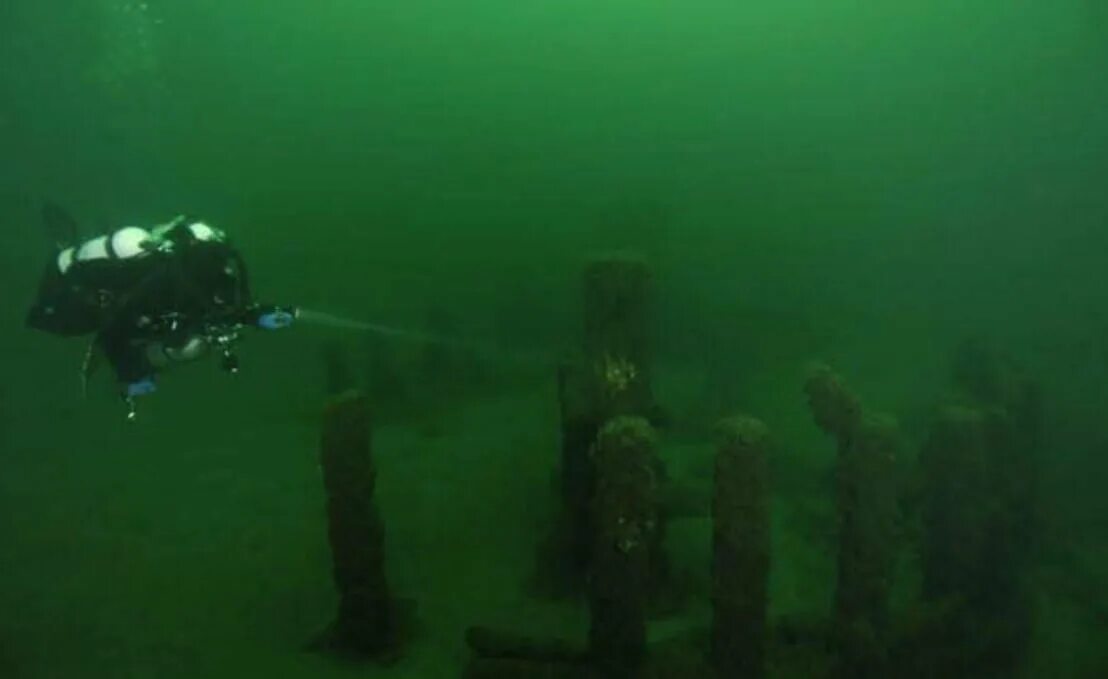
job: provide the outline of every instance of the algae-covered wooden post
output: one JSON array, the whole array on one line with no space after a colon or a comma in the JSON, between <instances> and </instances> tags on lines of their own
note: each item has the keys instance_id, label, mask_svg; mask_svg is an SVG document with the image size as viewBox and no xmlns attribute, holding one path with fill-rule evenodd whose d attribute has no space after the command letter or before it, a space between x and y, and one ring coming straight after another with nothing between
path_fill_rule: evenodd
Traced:
<instances>
[{"instance_id":1,"label":"algae-covered wooden post","mask_svg":"<svg viewBox=\"0 0 1108 679\"><path fill-rule=\"evenodd\" d=\"M924 601L942 612L920 653L937 674L952 676L1014 676L1024 653L1033 623L1033 603L1024 584L1030 551L1027 516L1033 500L1024 490L1028 485L1019 452L1027 445L1020 436L1025 430L1003 409L956 404L942 409L919 456L924 479L922 564Z\"/></svg>"},{"instance_id":2,"label":"algae-covered wooden post","mask_svg":"<svg viewBox=\"0 0 1108 679\"><path fill-rule=\"evenodd\" d=\"M559 368L558 382L561 422L561 461L559 471L559 486L562 504L554 536L547 546L547 553L539 558L547 559L546 565L556 565L560 572L547 574L554 590L563 593L579 593L584 583L591 550L592 525L590 504L594 493L593 463L590 454L600 424L597 413L589 405L589 400L574 377L574 366L564 362Z\"/></svg>"},{"instance_id":3,"label":"algae-covered wooden post","mask_svg":"<svg viewBox=\"0 0 1108 679\"><path fill-rule=\"evenodd\" d=\"M841 639L838 676L860 678L889 676L887 666L889 618L888 603L896 549L897 500L894 465L899 445L899 432L892 418L865 414L851 444L840 455L837 496L840 529L837 585L835 596L835 623Z\"/></svg>"},{"instance_id":4,"label":"algae-covered wooden post","mask_svg":"<svg viewBox=\"0 0 1108 679\"><path fill-rule=\"evenodd\" d=\"M770 441L768 428L761 421L748 417L735 417L722 421L718 428L718 448L715 467L715 487L713 503L713 541L712 576L713 620L711 642L711 661L719 676L758 679L764 676L767 635L768 582L770 562L770 509L768 461Z\"/></svg>"},{"instance_id":5,"label":"algae-covered wooden post","mask_svg":"<svg viewBox=\"0 0 1108 679\"><path fill-rule=\"evenodd\" d=\"M924 599L937 600L952 596L977 596L976 587L987 580L995 568L986 562L984 550L988 535L989 513L994 503L989 498L990 475L988 422L985 412L967 406L948 406L939 413L920 455L925 493L922 506L923 541L921 549Z\"/></svg>"},{"instance_id":6,"label":"algae-covered wooden post","mask_svg":"<svg viewBox=\"0 0 1108 679\"><path fill-rule=\"evenodd\" d=\"M922 547L923 595L928 625L917 638L913 659L922 664L926 675L951 677L1014 676L1023 660L1034 628L1035 603L1028 584L1028 573L1039 533L1038 483L1043 414L1042 391L1015 360L979 338L962 343L955 355L951 401L940 410L919 457L922 475Z\"/></svg>"},{"instance_id":7,"label":"algae-covered wooden post","mask_svg":"<svg viewBox=\"0 0 1108 679\"><path fill-rule=\"evenodd\" d=\"M889 676L887 667L889 618L888 599L896 548L897 501L894 468L899 436L895 422L889 418L864 412L857 398L847 389L839 376L825 366L817 366L811 373L805 387L817 425L838 440L836 499L839 535L838 562L834 609L834 640L837 651L835 676L863 679Z\"/></svg>"},{"instance_id":8,"label":"algae-covered wooden post","mask_svg":"<svg viewBox=\"0 0 1108 679\"><path fill-rule=\"evenodd\" d=\"M367 398L359 392L349 391L332 398L325 411L321 438L320 457L327 500L328 533L333 559L333 575L339 598L336 618L318 645L341 653L387 661L397 657L400 640L400 624L396 602L391 593L385 572L384 527L374 500L376 473L371 454L371 426Z\"/></svg>"},{"instance_id":9,"label":"algae-covered wooden post","mask_svg":"<svg viewBox=\"0 0 1108 679\"><path fill-rule=\"evenodd\" d=\"M589 597L591 620L589 636L590 657L595 667L606 676L618 679L637 677L646 655L646 611L650 574L651 543L657 526L657 485L652 461L655 453L656 436L645 418L621 417L610 421L600 432L595 449L596 489L593 503L594 531L589 583Z\"/></svg>"},{"instance_id":10,"label":"algae-covered wooden post","mask_svg":"<svg viewBox=\"0 0 1108 679\"><path fill-rule=\"evenodd\" d=\"M583 324L582 356L563 362L558 371L558 395L561 411L561 454L559 478L561 505L557 525L540 549L538 571L546 588L560 594L579 593L584 586L593 537L590 503L595 492L594 464L590 454L601 426L611 418L622 415L648 416L653 406L651 379L651 342L652 272L643 258L627 255L613 255L593 260L585 266L582 288Z\"/></svg>"},{"instance_id":11,"label":"algae-covered wooden post","mask_svg":"<svg viewBox=\"0 0 1108 679\"><path fill-rule=\"evenodd\" d=\"M649 264L642 258L629 255L618 255L595 260L585 268L583 290L584 324L583 349L586 363L593 373L591 382L596 388L596 406L602 409L603 421L619 415L633 415L646 416L653 405L651 327L653 315L652 274Z\"/></svg>"}]
</instances>

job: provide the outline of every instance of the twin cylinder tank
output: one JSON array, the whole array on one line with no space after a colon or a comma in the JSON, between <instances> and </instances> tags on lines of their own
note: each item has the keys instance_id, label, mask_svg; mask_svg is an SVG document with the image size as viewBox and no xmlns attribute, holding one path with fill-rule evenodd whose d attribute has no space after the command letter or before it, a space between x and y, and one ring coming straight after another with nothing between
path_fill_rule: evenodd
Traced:
<instances>
[{"instance_id":1,"label":"twin cylinder tank","mask_svg":"<svg viewBox=\"0 0 1108 679\"><path fill-rule=\"evenodd\" d=\"M75 263L102 260L119 260L141 257L162 247L165 235L180 223L176 221L148 230L137 226L127 226L105 235L101 235L74 246L63 249L57 256L57 267L64 276ZM224 239L222 232L202 222L192 222L185 226L191 233L194 238L200 241L220 241Z\"/></svg>"}]
</instances>

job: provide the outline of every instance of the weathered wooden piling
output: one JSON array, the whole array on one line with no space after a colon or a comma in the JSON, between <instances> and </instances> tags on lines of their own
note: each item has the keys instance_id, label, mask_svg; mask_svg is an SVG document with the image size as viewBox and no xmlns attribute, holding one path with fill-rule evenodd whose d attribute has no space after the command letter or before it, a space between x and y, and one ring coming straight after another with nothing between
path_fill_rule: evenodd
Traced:
<instances>
[{"instance_id":1,"label":"weathered wooden piling","mask_svg":"<svg viewBox=\"0 0 1108 679\"><path fill-rule=\"evenodd\" d=\"M640 257L625 255L598 259L588 264L585 270L583 291L584 327L583 349L585 360L592 372L595 404L602 411L603 421L621 415L646 416L653 405L651 324L653 317L652 273L649 264Z\"/></svg>"},{"instance_id":2,"label":"weathered wooden piling","mask_svg":"<svg viewBox=\"0 0 1108 679\"><path fill-rule=\"evenodd\" d=\"M862 415L862 407L860 401L846 386L842 379L827 365L817 364L811 367L805 386L805 391L816 425L826 433L835 437L841 446L850 444L850 437L860 423Z\"/></svg>"},{"instance_id":3,"label":"weathered wooden piling","mask_svg":"<svg viewBox=\"0 0 1108 679\"><path fill-rule=\"evenodd\" d=\"M595 489L594 464L590 453L600 426L599 417L579 381L575 379L574 366L567 362L558 367L558 391L561 421L561 457L558 480L561 504L556 525L550 538L540 554L540 561L552 570L545 575L549 588L556 593L567 594L582 591L592 548L592 535L591 504Z\"/></svg>"},{"instance_id":4,"label":"weathered wooden piling","mask_svg":"<svg viewBox=\"0 0 1108 679\"><path fill-rule=\"evenodd\" d=\"M953 405L942 410L920 455L924 487L922 514L923 542L921 551L923 574L923 600L943 612L928 633L927 646L917 650L930 673L953 677L1009 676L1015 673L1031 632L1033 605L1027 593L1025 582L1029 550L1028 519L1030 499L1022 490L1027 487L1020 468L1021 428L1004 409Z\"/></svg>"},{"instance_id":5,"label":"weathered wooden piling","mask_svg":"<svg viewBox=\"0 0 1108 679\"><path fill-rule=\"evenodd\" d=\"M996 496L1007 506L1009 515L1017 534L1011 538L1023 548L1012 555L1021 564L1040 538L1039 491L1041 443L1044 415L1042 387L1026 374L1016 361L982 341L969 341L955 355L954 380L963 402L988 413L993 434L991 473Z\"/></svg>"},{"instance_id":6,"label":"weathered wooden piling","mask_svg":"<svg viewBox=\"0 0 1108 679\"><path fill-rule=\"evenodd\" d=\"M826 366L818 366L811 372L805 387L817 425L837 438L836 488L839 540L837 577L834 608L834 641L837 649L835 676L863 679L888 676L889 624L888 599L896 550L897 496L895 468L899 437L897 426L891 418L866 412L838 376Z\"/></svg>"},{"instance_id":7,"label":"weathered wooden piling","mask_svg":"<svg viewBox=\"0 0 1108 679\"><path fill-rule=\"evenodd\" d=\"M711 660L720 677L738 677L756 679L764 676L767 634L768 582L770 559L770 509L768 460L770 440L768 430L764 424L750 417L735 417L722 421L718 427L718 449L715 467L715 489L713 503L713 537L712 582L713 616L711 643Z\"/></svg>"},{"instance_id":8,"label":"weathered wooden piling","mask_svg":"<svg viewBox=\"0 0 1108 679\"><path fill-rule=\"evenodd\" d=\"M920 455L924 487L922 515L924 531L922 544L923 594L925 599L935 600L965 594L973 596L976 585L989 579L983 569L992 570L983 553L988 527L990 470L987 415L978 409L962 406L950 406L943 409L934 423Z\"/></svg>"},{"instance_id":9,"label":"weathered wooden piling","mask_svg":"<svg viewBox=\"0 0 1108 679\"><path fill-rule=\"evenodd\" d=\"M589 583L590 624L589 647L592 663L603 675L619 679L637 677L646 655L646 607L649 594L651 544L657 527L657 480L653 462L657 438L645 418L621 417L608 422L600 431L595 449L596 487L593 503L594 530Z\"/></svg>"},{"instance_id":10,"label":"weathered wooden piling","mask_svg":"<svg viewBox=\"0 0 1108 679\"><path fill-rule=\"evenodd\" d=\"M837 501L839 520L838 576L835 597L835 625L839 642L838 676L855 678L888 677L889 614L888 603L896 550L897 496L894 464L898 453L899 437L897 426L891 418L866 414L852 438L851 444L841 451L837 479Z\"/></svg>"},{"instance_id":11,"label":"weathered wooden piling","mask_svg":"<svg viewBox=\"0 0 1108 679\"><path fill-rule=\"evenodd\" d=\"M317 646L360 657L387 660L394 659L399 650L401 624L397 604L391 593L385 572L384 527L374 500L376 475L371 453L371 425L367 399L360 392L350 391L333 398L325 410L320 447L320 458L327 499L328 532L333 560L333 576L340 600L335 620Z\"/></svg>"},{"instance_id":12,"label":"weathered wooden piling","mask_svg":"<svg viewBox=\"0 0 1108 679\"><path fill-rule=\"evenodd\" d=\"M652 275L649 265L641 258L630 256L611 256L591 261L585 268L582 287L583 323L582 357L561 363L558 374L558 394L561 416L561 456L558 480L561 502L558 518L549 538L539 547L539 578L545 590L557 594L580 593L584 588L593 540L592 500L595 487L595 470L591 452L602 424L619 415L649 417L654 406L651 379L651 337ZM659 541L655 549L656 580L662 579L665 569Z\"/></svg>"}]
</instances>

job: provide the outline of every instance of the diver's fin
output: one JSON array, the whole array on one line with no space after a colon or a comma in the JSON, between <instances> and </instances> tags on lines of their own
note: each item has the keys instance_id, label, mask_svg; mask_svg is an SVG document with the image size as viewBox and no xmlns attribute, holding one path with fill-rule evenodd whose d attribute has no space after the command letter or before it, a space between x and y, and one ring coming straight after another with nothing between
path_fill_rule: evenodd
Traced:
<instances>
[{"instance_id":1,"label":"diver's fin","mask_svg":"<svg viewBox=\"0 0 1108 679\"><path fill-rule=\"evenodd\" d=\"M59 250L75 245L79 242L80 236L77 222L66 210L50 200L45 200L42 205L42 215L43 225L46 235Z\"/></svg>"}]
</instances>

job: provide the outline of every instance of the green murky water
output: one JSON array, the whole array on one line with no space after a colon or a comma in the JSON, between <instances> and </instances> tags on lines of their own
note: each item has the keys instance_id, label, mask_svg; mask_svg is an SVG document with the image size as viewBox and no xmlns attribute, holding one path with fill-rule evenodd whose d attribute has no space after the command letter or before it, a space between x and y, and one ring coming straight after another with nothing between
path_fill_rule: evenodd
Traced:
<instances>
[{"instance_id":1,"label":"green murky water","mask_svg":"<svg viewBox=\"0 0 1108 679\"><path fill-rule=\"evenodd\" d=\"M535 552L557 506L551 480L559 456L554 360L579 345L581 268L590 256L616 250L643 253L655 273L655 388L667 414L661 453L673 480L704 490L711 483L711 420L725 413L752 412L775 433L770 621L777 625L827 625L835 586L835 444L815 428L801 389L807 363L830 362L871 408L897 416L903 437L904 512L889 629L910 629L918 609L921 529L912 477L936 407L952 398L951 364L963 339L984 336L1039 386L1042 396L1031 554L1019 568L1033 617L1017 670L1026 677L1093 677L1107 674L1108 510L1102 484L1108 465L1108 8L1099 0L928 2L649 0L301 0L3 0L0 4L0 270L4 290L0 413L0 677L458 677L468 657L462 631L477 622L584 639L588 613L581 602L548 602L528 593ZM171 373L129 426L106 373L82 399L78 375L85 344L33 333L22 325L49 250L37 216L43 199L66 206L89 234L192 212L228 230L247 257L259 297L404 331L372 342L355 328L306 326L244 343L242 374L232 379L206 362ZM359 382L394 376L381 390L375 444L391 579L400 594L418 601L421 628L400 663L387 670L346 665L301 650L329 621L335 603L316 450L325 371L321 347L337 344L350 355ZM685 608L650 625L659 643L707 627L711 525L705 509L668 527L667 548L691 595ZM452 364L421 341L426 333L446 336L478 354ZM808 676L801 655L777 649L770 676ZM999 557L988 566L1003 573L1015 563Z\"/></svg>"}]
</instances>

